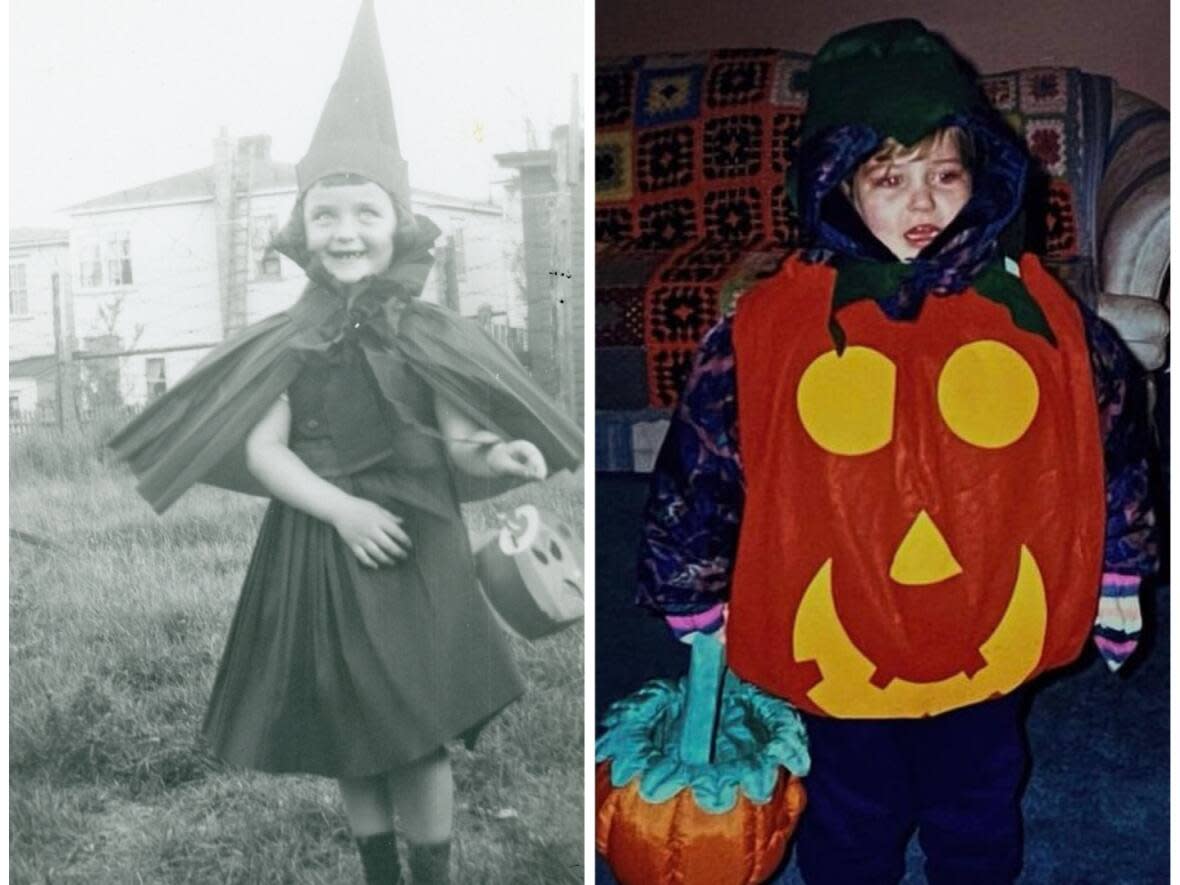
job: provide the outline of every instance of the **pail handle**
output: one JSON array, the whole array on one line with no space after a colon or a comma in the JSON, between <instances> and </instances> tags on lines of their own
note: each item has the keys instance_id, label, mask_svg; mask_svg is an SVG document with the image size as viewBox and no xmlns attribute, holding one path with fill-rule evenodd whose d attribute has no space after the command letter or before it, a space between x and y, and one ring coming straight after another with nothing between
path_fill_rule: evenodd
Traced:
<instances>
[{"instance_id":1,"label":"pail handle","mask_svg":"<svg viewBox=\"0 0 1180 885\"><path fill-rule=\"evenodd\" d=\"M681 721L680 742L680 757L685 762L696 764L708 764L712 761L722 686L725 673L725 647L715 634L696 633L691 636L692 650L685 702Z\"/></svg>"}]
</instances>

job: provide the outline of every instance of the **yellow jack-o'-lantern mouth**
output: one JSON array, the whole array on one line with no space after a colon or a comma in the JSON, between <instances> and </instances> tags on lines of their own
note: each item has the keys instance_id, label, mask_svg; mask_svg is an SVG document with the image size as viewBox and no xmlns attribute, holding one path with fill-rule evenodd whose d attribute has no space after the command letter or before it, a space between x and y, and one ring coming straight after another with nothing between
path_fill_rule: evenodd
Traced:
<instances>
[{"instance_id":1,"label":"yellow jack-o'-lantern mouth","mask_svg":"<svg viewBox=\"0 0 1180 885\"><path fill-rule=\"evenodd\" d=\"M795 617L793 642L796 661L815 661L822 678L808 693L808 697L821 709L834 716L846 718L887 718L931 715L1011 691L1026 680L1040 662L1047 626L1047 606L1041 570L1028 547L1021 545L1018 572L1008 606L994 631L978 649L986 665L972 675L961 673L936 681L922 683L896 678L881 688L870 682L877 667L852 641L837 614L832 589L832 559L827 560L806 588ZM905 541L898 554L905 551Z\"/></svg>"}]
</instances>

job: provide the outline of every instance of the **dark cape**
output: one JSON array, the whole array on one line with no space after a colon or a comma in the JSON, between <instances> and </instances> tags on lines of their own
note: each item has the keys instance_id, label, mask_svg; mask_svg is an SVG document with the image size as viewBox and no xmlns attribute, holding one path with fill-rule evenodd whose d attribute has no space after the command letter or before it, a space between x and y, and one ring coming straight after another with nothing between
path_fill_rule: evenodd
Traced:
<instances>
[{"instance_id":1,"label":"dark cape","mask_svg":"<svg viewBox=\"0 0 1180 885\"><path fill-rule=\"evenodd\" d=\"M245 467L244 438L296 377L308 354L323 353L348 336L357 338L378 386L399 416L423 433L438 436L438 430L416 422L400 402L389 371L390 361L403 358L433 391L480 426L506 439L526 439L539 447L551 472L575 468L582 460L583 436L577 425L548 399L513 354L474 322L419 298L433 261L429 248L440 231L429 219L417 217L414 237L384 274L342 288L313 260L306 265L309 283L300 299L288 310L255 323L212 350L182 381L151 404L107 443L117 457L127 463L138 479L137 488L156 511L161 513L198 481L249 494L268 495ZM499 494L521 480L472 478L454 471L461 500L477 500Z\"/></svg>"}]
</instances>

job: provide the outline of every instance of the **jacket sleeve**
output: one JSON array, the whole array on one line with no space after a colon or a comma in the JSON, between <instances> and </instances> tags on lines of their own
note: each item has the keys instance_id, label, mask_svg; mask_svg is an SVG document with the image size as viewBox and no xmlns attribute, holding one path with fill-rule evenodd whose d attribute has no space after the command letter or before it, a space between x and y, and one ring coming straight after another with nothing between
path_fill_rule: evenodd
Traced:
<instances>
[{"instance_id":1,"label":"jacket sleeve","mask_svg":"<svg viewBox=\"0 0 1180 885\"><path fill-rule=\"evenodd\" d=\"M667 616L673 632L708 631L720 625L722 603L727 600L744 500L744 486L738 448L736 380L731 321L728 317L712 329L701 342L656 463L646 510L640 559L638 603Z\"/></svg>"},{"instance_id":2,"label":"jacket sleeve","mask_svg":"<svg viewBox=\"0 0 1180 885\"><path fill-rule=\"evenodd\" d=\"M1103 572L1098 611L1093 634L1095 645L1111 670L1117 670L1135 650L1142 627L1139 597L1140 581L1158 570L1158 534L1151 495L1149 461L1153 447L1144 374L1114 330L1093 313L1082 307L1095 386L1104 451L1107 514Z\"/></svg>"}]
</instances>

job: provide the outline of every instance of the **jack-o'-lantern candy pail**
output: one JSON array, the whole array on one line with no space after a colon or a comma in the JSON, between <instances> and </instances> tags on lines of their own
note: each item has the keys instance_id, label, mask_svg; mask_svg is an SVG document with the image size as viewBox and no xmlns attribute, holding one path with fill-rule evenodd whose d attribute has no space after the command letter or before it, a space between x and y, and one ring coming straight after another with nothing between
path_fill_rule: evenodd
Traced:
<instances>
[{"instance_id":1,"label":"jack-o'-lantern candy pail","mask_svg":"<svg viewBox=\"0 0 1180 885\"><path fill-rule=\"evenodd\" d=\"M511 513L500 515L500 529L490 533L477 545L475 553L478 576L495 611L511 630L526 639L537 639L554 633L583 618L583 549L580 539L569 523L532 505L522 505Z\"/></svg>"}]
</instances>

